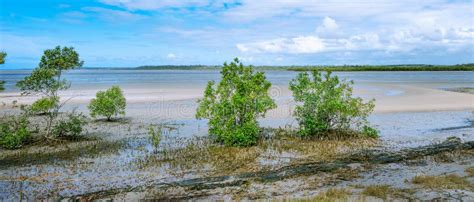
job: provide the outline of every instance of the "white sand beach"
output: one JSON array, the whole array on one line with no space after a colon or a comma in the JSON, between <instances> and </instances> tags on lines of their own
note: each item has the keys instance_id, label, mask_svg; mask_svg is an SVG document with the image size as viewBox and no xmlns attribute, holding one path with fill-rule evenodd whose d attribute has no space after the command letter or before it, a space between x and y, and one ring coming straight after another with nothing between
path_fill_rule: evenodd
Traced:
<instances>
[{"instance_id":1,"label":"white sand beach","mask_svg":"<svg viewBox=\"0 0 474 202\"><path fill-rule=\"evenodd\" d=\"M354 90L354 94L367 100L372 99L376 99L375 113L398 112L417 112L440 111L474 110L474 94L463 93L446 91L446 90L403 84L370 84L372 85L357 86ZM188 106L202 97L204 87L168 88L130 88L124 87L123 90L131 110L134 104L155 104L160 103L164 104L177 102L187 102L186 107L196 107L196 105ZM270 93L275 100L277 100L278 108L268 113L272 116L281 118L290 116L290 109L294 104L288 86L278 85L271 88ZM67 101L67 105L76 106L86 105L89 101L95 97L96 92L104 89L72 89L60 93L63 102ZM10 108L14 102L17 105L33 103L40 96L36 95L29 95L23 96L18 92L4 92L0 94L0 109L5 108ZM187 108L186 111L194 111ZM193 116L193 114L188 115Z\"/></svg>"}]
</instances>

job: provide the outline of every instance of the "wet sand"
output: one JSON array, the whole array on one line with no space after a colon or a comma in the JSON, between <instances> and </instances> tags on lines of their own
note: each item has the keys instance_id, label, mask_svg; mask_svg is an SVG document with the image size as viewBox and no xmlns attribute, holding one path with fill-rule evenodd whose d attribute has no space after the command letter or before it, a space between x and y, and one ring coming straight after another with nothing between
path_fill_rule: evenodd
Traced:
<instances>
[{"instance_id":1,"label":"wet sand","mask_svg":"<svg viewBox=\"0 0 474 202\"><path fill-rule=\"evenodd\" d=\"M376 100L375 113L398 112L418 112L439 111L474 110L474 94L447 91L445 90L426 87L421 87L413 85L396 84L376 83L355 86L354 94L367 100L372 99ZM182 102L189 101L195 101L203 96L204 87L166 88L137 88L123 87L124 93L128 105L139 104L153 104L170 101L178 101ZM279 104L277 109L278 113L269 112L277 117L282 118L289 117L293 103L288 86L276 85L271 88L269 93ZM68 100L68 104L75 105L85 105L91 101L95 96L96 92L104 89L90 89L78 90L74 89L59 93L63 101ZM0 108L10 108L13 102L17 100L17 105L22 104L30 104L40 97L32 95L25 96L21 96L19 92L2 92L0 96L1 103Z\"/></svg>"}]
</instances>

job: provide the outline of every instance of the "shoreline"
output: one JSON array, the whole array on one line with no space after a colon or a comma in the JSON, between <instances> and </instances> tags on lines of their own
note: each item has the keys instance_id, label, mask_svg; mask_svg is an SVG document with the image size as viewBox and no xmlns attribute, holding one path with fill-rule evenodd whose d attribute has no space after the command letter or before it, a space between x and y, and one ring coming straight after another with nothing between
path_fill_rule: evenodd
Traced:
<instances>
[{"instance_id":1,"label":"shoreline","mask_svg":"<svg viewBox=\"0 0 474 202\"><path fill-rule=\"evenodd\" d=\"M354 94L366 100L375 99L375 108L374 113L415 112L454 111L474 110L474 94L469 93L452 91L404 84L364 84L364 86L355 87ZM204 90L204 86L196 87L143 88L133 87L123 87L124 94L127 100L129 106L137 104L152 104L172 102L188 102L187 108L201 98ZM270 90L271 97L275 99L278 104L277 109L272 110L270 113L278 112L277 117L288 117L290 112L295 104L292 99L291 91L284 85L274 85ZM106 89L99 88L98 90L90 89L71 89L67 91L59 92L63 102L68 100L67 105L79 106L88 104L90 100L94 98L97 91ZM0 110L12 107L12 104L15 100L17 106L23 104L31 104L41 96L34 95L21 96L20 92L0 92Z\"/></svg>"}]
</instances>

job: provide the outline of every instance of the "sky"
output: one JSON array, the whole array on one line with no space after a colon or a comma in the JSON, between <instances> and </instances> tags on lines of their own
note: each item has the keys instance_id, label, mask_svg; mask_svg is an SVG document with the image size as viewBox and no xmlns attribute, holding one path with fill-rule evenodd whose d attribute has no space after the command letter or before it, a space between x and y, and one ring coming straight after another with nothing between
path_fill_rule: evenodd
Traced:
<instances>
[{"instance_id":1,"label":"sky","mask_svg":"<svg viewBox=\"0 0 474 202\"><path fill-rule=\"evenodd\" d=\"M73 46L79 53L86 67L132 67L144 65L186 65L190 64L219 65L238 56L245 64L262 65L333 65L356 64L457 64L474 62L474 0L305 0L87 0L0 0L0 50L8 52L6 64L1 68L34 68L38 63L43 51L56 46Z\"/></svg>"}]
</instances>

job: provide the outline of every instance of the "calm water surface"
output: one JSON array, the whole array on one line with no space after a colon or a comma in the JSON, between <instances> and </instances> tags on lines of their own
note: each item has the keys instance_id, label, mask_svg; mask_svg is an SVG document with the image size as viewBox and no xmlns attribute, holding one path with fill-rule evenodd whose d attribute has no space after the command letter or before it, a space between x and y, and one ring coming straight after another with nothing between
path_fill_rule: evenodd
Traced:
<instances>
[{"instance_id":1,"label":"calm water surface","mask_svg":"<svg viewBox=\"0 0 474 202\"><path fill-rule=\"evenodd\" d=\"M219 80L219 71L205 70L124 70L111 70L81 69L67 72L64 77L72 83L72 89L94 89L98 87L106 87L119 84L123 87L157 88L176 87L204 87L209 80ZM335 74L345 79L354 80L356 84L385 83L415 84L421 86L427 86L436 88L453 87L474 87L474 71L466 72L451 72L444 71L440 72L336 72ZM7 81L6 88L6 92L18 91L14 84L29 74L32 70L0 70L0 80ZM294 78L298 72L286 71L266 71L267 78L275 85L287 85L290 80Z\"/></svg>"}]
</instances>

